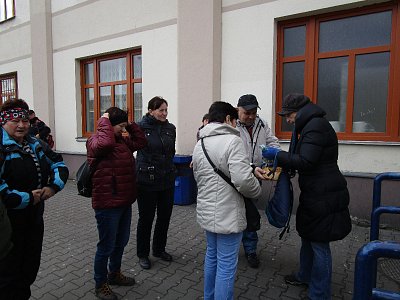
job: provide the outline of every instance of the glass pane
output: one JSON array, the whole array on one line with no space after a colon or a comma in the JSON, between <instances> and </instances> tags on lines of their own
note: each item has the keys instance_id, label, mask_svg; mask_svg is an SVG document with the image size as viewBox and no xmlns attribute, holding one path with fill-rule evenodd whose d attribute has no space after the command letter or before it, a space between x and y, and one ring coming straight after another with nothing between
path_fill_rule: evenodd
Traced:
<instances>
[{"instance_id":1,"label":"glass pane","mask_svg":"<svg viewBox=\"0 0 400 300\"><path fill-rule=\"evenodd\" d=\"M112 106L111 91L111 86L102 86L104 87L100 87L100 116L104 114L105 110L106 110Z\"/></svg>"},{"instance_id":2,"label":"glass pane","mask_svg":"<svg viewBox=\"0 0 400 300\"><path fill-rule=\"evenodd\" d=\"M14 15L13 6L14 6L13 4L14 0L6 0L7 17L7 19L13 17Z\"/></svg>"},{"instance_id":3,"label":"glass pane","mask_svg":"<svg viewBox=\"0 0 400 300\"><path fill-rule=\"evenodd\" d=\"M125 57L123 58L119 58L100 62L100 82L110 82L117 81L126 80L126 59Z\"/></svg>"},{"instance_id":4,"label":"glass pane","mask_svg":"<svg viewBox=\"0 0 400 300\"><path fill-rule=\"evenodd\" d=\"M330 122L336 132L344 132L345 130L348 82L348 57L336 57L338 58L320 59L318 63L318 103L327 113L326 117Z\"/></svg>"},{"instance_id":5,"label":"glass pane","mask_svg":"<svg viewBox=\"0 0 400 300\"><path fill-rule=\"evenodd\" d=\"M85 84L93 84L94 82L94 74L93 63L89 63L91 64L85 64L84 68L85 74Z\"/></svg>"},{"instance_id":6,"label":"glass pane","mask_svg":"<svg viewBox=\"0 0 400 300\"><path fill-rule=\"evenodd\" d=\"M142 55L134 55L133 58L133 78L142 78Z\"/></svg>"},{"instance_id":7,"label":"glass pane","mask_svg":"<svg viewBox=\"0 0 400 300\"><path fill-rule=\"evenodd\" d=\"M5 20L6 19L5 12L4 2L2 1L0 1L0 22Z\"/></svg>"},{"instance_id":8,"label":"glass pane","mask_svg":"<svg viewBox=\"0 0 400 300\"><path fill-rule=\"evenodd\" d=\"M126 99L127 95L127 86L125 85L116 85L115 88L115 106L125 111L127 111L127 103Z\"/></svg>"},{"instance_id":9,"label":"glass pane","mask_svg":"<svg viewBox=\"0 0 400 300\"><path fill-rule=\"evenodd\" d=\"M355 85L353 119L353 132L386 132L386 126L387 105L388 91L389 71L390 55L388 51L383 53L379 53L360 55L356 56Z\"/></svg>"},{"instance_id":10,"label":"glass pane","mask_svg":"<svg viewBox=\"0 0 400 300\"><path fill-rule=\"evenodd\" d=\"M283 98L290 93L304 93L304 62L295 62L293 63L285 63L283 67L283 87L282 92ZM285 118L281 118L282 120L282 131L292 131L292 125L287 124Z\"/></svg>"},{"instance_id":11,"label":"glass pane","mask_svg":"<svg viewBox=\"0 0 400 300\"><path fill-rule=\"evenodd\" d=\"M142 83L136 83L133 85L134 95L134 121L137 122L141 120L143 114L142 105Z\"/></svg>"},{"instance_id":12,"label":"glass pane","mask_svg":"<svg viewBox=\"0 0 400 300\"><path fill-rule=\"evenodd\" d=\"M92 88L89 88L85 89L85 96L86 104L85 102L86 108L86 131L89 132L93 132L94 130L94 89Z\"/></svg>"},{"instance_id":13,"label":"glass pane","mask_svg":"<svg viewBox=\"0 0 400 300\"><path fill-rule=\"evenodd\" d=\"M368 47L386 45L390 44L391 30L391 23L392 15L391 11L370 14L346 18L342 19L323 22L320 23L319 42L319 51L322 52L351 49Z\"/></svg>"},{"instance_id":14,"label":"glass pane","mask_svg":"<svg viewBox=\"0 0 400 300\"><path fill-rule=\"evenodd\" d=\"M302 26L301 26L289 28L284 29L284 57L304 55L305 53L305 46L306 30L306 26L304 25Z\"/></svg>"}]
</instances>

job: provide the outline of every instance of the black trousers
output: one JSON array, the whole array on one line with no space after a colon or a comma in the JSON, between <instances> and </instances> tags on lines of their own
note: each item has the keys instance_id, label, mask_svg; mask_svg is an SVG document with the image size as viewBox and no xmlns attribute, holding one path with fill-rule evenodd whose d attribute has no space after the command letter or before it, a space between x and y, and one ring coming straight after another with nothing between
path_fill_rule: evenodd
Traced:
<instances>
[{"instance_id":1,"label":"black trousers","mask_svg":"<svg viewBox=\"0 0 400 300\"><path fill-rule=\"evenodd\" d=\"M152 247L153 253L160 253L165 251L168 230L174 202L174 186L170 189L161 191L150 191L142 189L139 185L138 190L138 195L137 200L139 212L139 218L137 228L137 256L140 258L148 257L150 250L150 243L152 227L156 211L157 213L157 217L154 230Z\"/></svg>"},{"instance_id":2,"label":"black trousers","mask_svg":"<svg viewBox=\"0 0 400 300\"><path fill-rule=\"evenodd\" d=\"M13 221L10 217L12 225L12 237L13 247L9 254L3 259L0 262L0 300L27 300L30 298L31 294L30 286L34 283L39 269L41 257L43 239L44 227L43 219L41 218L32 223L28 222L22 226L13 224Z\"/></svg>"}]
</instances>

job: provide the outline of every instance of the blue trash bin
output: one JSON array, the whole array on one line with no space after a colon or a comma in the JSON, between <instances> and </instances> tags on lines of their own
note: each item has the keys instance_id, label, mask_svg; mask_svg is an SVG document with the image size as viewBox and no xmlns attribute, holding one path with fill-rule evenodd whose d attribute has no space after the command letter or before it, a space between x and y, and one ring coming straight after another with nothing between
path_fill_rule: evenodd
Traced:
<instances>
[{"instance_id":1,"label":"blue trash bin","mask_svg":"<svg viewBox=\"0 0 400 300\"><path fill-rule=\"evenodd\" d=\"M175 155L173 161L177 170L177 175L175 180L174 203L176 205L189 205L195 202L196 196L196 184L194 178L192 169L190 168L190 164L192 157L188 155Z\"/></svg>"}]
</instances>

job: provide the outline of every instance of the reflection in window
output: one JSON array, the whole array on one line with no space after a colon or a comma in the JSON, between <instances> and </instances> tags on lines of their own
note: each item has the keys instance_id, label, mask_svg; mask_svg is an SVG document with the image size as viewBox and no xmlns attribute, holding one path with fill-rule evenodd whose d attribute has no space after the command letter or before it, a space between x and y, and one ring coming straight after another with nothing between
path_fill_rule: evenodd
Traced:
<instances>
[{"instance_id":1,"label":"reflection in window","mask_svg":"<svg viewBox=\"0 0 400 300\"><path fill-rule=\"evenodd\" d=\"M107 109L114 105L112 105L111 94L111 87L109 86L102 86L104 87L100 87L100 115L103 115Z\"/></svg>"},{"instance_id":2,"label":"reflection in window","mask_svg":"<svg viewBox=\"0 0 400 300\"><path fill-rule=\"evenodd\" d=\"M94 131L94 89L92 88L87 88L86 90L85 88L86 100L86 129L89 133L90 132Z\"/></svg>"},{"instance_id":3,"label":"reflection in window","mask_svg":"<svg viewBox=\"0 0 400 300\"><path fill-rule=\"evenodd\" d=\"M353 119L353 132L386 132L386 126L387 105L388 91L389 71L390 55L388 51L383 53L378 53L359 55L356 58L355 83Z\"/></svg>"},{"instance_id":4,"label":"reflection in window","mask_svg":"<svg viewBox=\"0 0 400 300\"><path fill-rule=\"evenodd\" d=\"M115 88L115 106L125 111L127 110L127 100L126 102L127 94L127 89L126 85L116 85Z\"/></svg>"},{"instance_id":5,"label":"reflection in window","mask_svg":"<svg viewBox=\"0 0 400 300\"><path fill-rule=\"evenodd\" d=\"M17 74L15 73L11 73L13 74L0 75L0 89L1 103L2 103L9 99L16 98L17 98Z\"/></svg>"},{"instance_id":6,"label":"reflection in window","mask_svg":"<svg viewBox=\"0 0 400 300\"><path fill-rule=\"evenodd\" d=\"M342 132L345 130L347 98L348 66L348 57L336 57L338 58L320 59L318 65L318 103L327 113L326 117L330 121L336 132Z\"/></svg>"},{"instance_id":7,"label":"reflection in window","mask_svg":"<svg viewBox=\"0 0 400 300\"><path fill-rule=\"evenodd\" d=\"M142 78L142 55L134 55L133 58L133 78Z\"/></svg>"},{"instance_id":8,"label":"reflection in window","mask_svg":"<svg viewBox=\"0 0 400 300\"><path fill-rule=\"evenodd\" d=\"M126 80L126 58L118 58L116 59L108 60L100 62L100 82L110 82L117 81Z\"/></svg>"},{"instance_id":9,"label":"reflection in window","mask_svg":"<svg viewBox=\"0 0 400 300\"><path fill-rule=\"evenodd\" d=\"M306 29L305 25L303 26L293 27L284 29L284 57L295 56L300 56L305 54L305 47Z\"/></svg>"},{"instance_id":10,"label":"reflection in window","mask_svg":"<svg viewBox=\"0 0 400 300\"><path fill-rule=\"evenodd\" d=\"M88 63L90 64L85 64L85 83L88 84L93 84L94 82L94 76L93 63Z\"/></svg>"},{"instance_id":11,"label":"reflection in window","mask_svg":"<svg viewBox=\"0 0 400 300\"><path fill-rule=\"evenodd\" d=\"M15 11L14 0L0 0L0 22L2 22L12 18L15 17Z\"/></svg>"},{"instance_id":12,"label":"reflection in window","mask_svg":"<svg viewBox=\"0 0 400 300\"><path fill-rule=\"evenodd\" d=\"M142 108L142 102L143 104L142 95L142 83L135 83L133 88L134 90L134 121L137 122L141 120L143 111Z\"/></svg>"},{"instance_id":13,"label":"reflection in window","mask_svg":"<svg viewBox=\"0 0 400 300\"><path fill-rule=\"evenodd\" d=\"M292 63L285 63L283 67L283 98L290 93L304 93L304 62L294 62ZM282 120L282 130L287 131L292 131L292 125L290 125L286 122L285 118L281 118Z\"/></svg>"},{"instance_id":14,"label":"reflection in window","mask_svg":"<svg viewBox=\"0 0 400 300\"><path fill-rule=\"evenodd\" d=\"M361 48L386 45L390 44L391 40L391 21L392 15L391 11L382 12L345 18L320 23L319 44L319 51L323 52Z\"/></svg>"}]
</instances>

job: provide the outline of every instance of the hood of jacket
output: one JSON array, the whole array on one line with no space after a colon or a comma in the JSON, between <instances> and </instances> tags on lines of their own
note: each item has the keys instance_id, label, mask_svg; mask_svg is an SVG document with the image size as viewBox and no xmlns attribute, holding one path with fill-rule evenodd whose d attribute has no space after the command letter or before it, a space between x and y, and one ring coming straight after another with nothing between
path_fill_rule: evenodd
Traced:
<instances>
[{"instance_id":1,"label":"hood of jacket","mask_svg":"<svg viewBox=\"0 0 400 300\"><path fill-rule=\"evenodd\" d=\"M221 135L232 134L237 136L241 136L239 130L225 123L211 122L213 123L209 123L200 130L199 138L203 138L208 137Z\"/></svg>"},{"instance_id":2,"label":"hood of jacket","mask_svg":"<svg viewBox=\"0 0 400 300\"><path fill-rule=\"evenodd\" d=\"M309 103L299 110L297 113L295 121L295 126L296 132L300 132L309 121L313 118L318 117L322 117L326 115L326 112L319 106L313 103Z\"/></svg>"}]
</instances>

